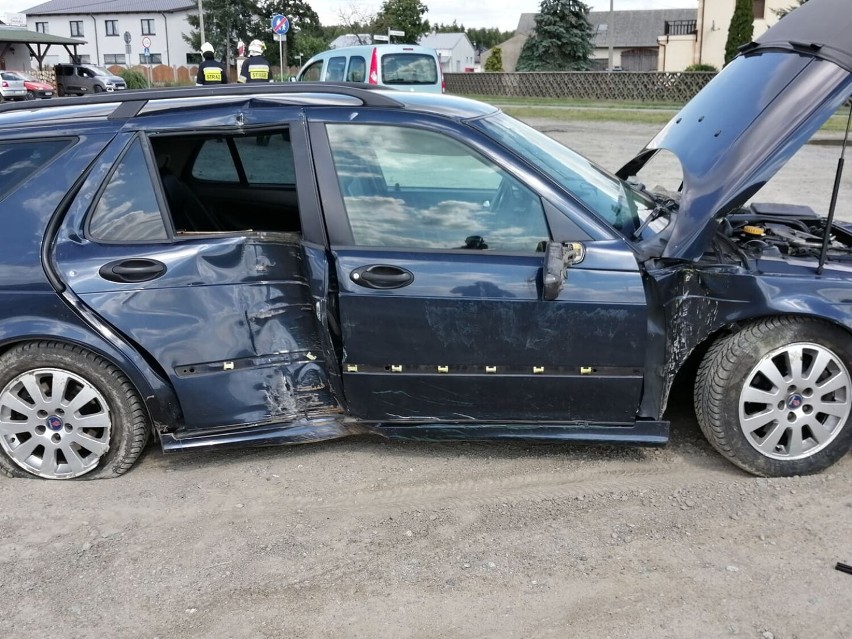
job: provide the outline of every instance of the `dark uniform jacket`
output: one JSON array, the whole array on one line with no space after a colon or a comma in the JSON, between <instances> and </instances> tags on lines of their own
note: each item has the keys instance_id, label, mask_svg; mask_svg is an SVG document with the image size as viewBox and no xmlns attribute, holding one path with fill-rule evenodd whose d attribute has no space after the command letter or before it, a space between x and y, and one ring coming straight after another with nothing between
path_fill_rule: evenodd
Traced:
<instances>
[{"instance_id":1,"label":"dark uniform jacket","mask_svg":"<svg viewBox=\"0 0 852 639\"><path fill-rule=\"evenodd\" d=\"M199 66L197 76L197 84L203 85L214 84L223 84L227 83L227 75L222 63L214 59L209 59L202 62Z\"/></svg>"},{"instance_id":2,"label":"dark uniform jacket","mask_svg":"<svg viewBox=\"0 0 852 639\"><path fill-rule=\"evenodd\" d=\"M271 82L271 72L268 60L263 55L255 55L245 59L241 68L239 82Z\"/></svg>"}]
</instances>

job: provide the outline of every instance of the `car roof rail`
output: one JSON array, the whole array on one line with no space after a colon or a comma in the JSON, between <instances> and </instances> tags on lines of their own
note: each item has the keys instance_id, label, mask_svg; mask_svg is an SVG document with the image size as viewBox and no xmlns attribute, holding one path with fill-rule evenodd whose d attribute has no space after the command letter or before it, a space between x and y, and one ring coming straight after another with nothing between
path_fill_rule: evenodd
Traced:
<instances>
[{"instance_id":1,"label":"car roof rail","mask_svg":"<svg viewBox=\"0 0 852 639\"><path fill-rule=\"evenodd\" d=\"M109 119L122 119L134 117L151 101L200 97L259 96L325 94L331 96L346 96L360 99L364 106L400 108L403 104L385 93L388 88L354 83L302 82L291 83L265 84L258 83L147 89L130 89L79 97L65 97L35 102L29 101L3 104L0 108L0 114L17 110L48 109L52 107L117 103L117 107Z\"/></svg>"}]
</instances>

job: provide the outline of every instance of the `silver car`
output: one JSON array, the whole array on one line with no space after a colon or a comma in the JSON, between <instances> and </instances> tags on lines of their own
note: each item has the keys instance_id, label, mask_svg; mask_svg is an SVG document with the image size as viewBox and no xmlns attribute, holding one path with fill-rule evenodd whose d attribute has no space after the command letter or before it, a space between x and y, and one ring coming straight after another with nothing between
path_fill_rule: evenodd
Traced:
<instances>
[{"instance_id":1,"label":"silver car","mask_svg":"<svg viewBox=\"0 0 852 639\"><path fill-rule=\"evenodd\" d=\"M0 102L9 99L25 99L27 92L23 80L12 72L0 72Z\"/></svg>"}]
</instances>

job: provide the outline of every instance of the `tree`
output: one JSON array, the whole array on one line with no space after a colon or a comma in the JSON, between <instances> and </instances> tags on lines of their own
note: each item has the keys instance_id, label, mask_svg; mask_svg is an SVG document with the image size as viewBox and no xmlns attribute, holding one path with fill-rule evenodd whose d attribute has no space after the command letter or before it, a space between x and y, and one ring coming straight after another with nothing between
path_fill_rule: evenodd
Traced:
<instances>
[{"instance_id":1,"label":"tree","mask_svg":"<svg viewBox=\"0 0 852 639\"><path fill-rule=\"evenodd\" d=\"M779 9L773 10L776 15L780 19L784 17L793 11L800 6L801 6L809 0L797 0L798 5L791 6L785 9Z\"/></svg>"},{"instance_id":2,"label":"tree","mask_svg":"<svg viewBox=\"0 0 852 639\"><path fill-rule=\"evenodd\" d=\"M235 49L238 40L242 39L248 43L247 39L252 34L259 33L262 28L258 22L259 9L257 3L251 0L204 0L204 16L205 40L211 43L218 57L224 60L226 64L230 64L231 54ZM202 44L199 31L199 16L195 13L190 13L186 18L192 29L189 34L183 34L183 38L194 50L199 51Z\"/></svg>"},{"instance_id":3,"label":"tree","mask_svg":"<svg viewBox=\"0 0 852 639\"><path fill-rule=\"evenodd\" d=\"M318 15L305 0L258 0L258 10L262 23L268 25L272 16L278 14L287 16L290 22L286 43L287 67L298 63L298 54L302 54L304 60L309 58L327 48L327 44L322 37L322 29ZM264 30L253 36L264 41L267 46L266 56L272 65L280 65L279 46L268 26Z\"/></svg>"},{"instance_id":4,"label":"tree","mask_svg":"<svg viewBox=\"0 0 852 639\"><path fill-rule=\"evenodd\" d=\"M487 72L503 72L502 51L500 47L493 47L490 52L490 54L486 61L484 70Z\"/></svg>"},{"instance_id":5,"label":"tree","mask_svg":"<svg viewBox=\"0 0 852 639\"><path fill-rule=\"evenodd\" d=\"M752 41L754 16L753 0L736 0L734 11L729 28L725 51L725 64L729 63L738 53L740 47Z\"/></svg>"},{"instance_id":6,"label":"tree","mask_svg":"<svg viewBox=\"0 0 852 639\"><path fill-rule=\"evenodd\" d=\"M561 71L584 70L589 68L589 58L593 48L592 38L594 33L589 18L590 7L578 0L542 0L539 13L535 18L536 27L523 46L517 65L518 71Z\"/></svg>"},{"instance_id":7,"label":"tree","mask_svg":"<svg viewBox=\"0 0 852 639\"><path fill-rule=\"evenodd\" d=\"M504 42L513 36L513 31L501 31L496 28L479 28L477 29L468 29L467 34L472 43L483 49L490 49Z\"/></svg>"},{"instance_id":8,"label":"tree","mask_svg":"<svg viewBox=\"0 0 852 639\"><path fill-rule=\"evenodd\" d=\"M386 33L389 29L405 31L405 36L397 40L407 43L416 44L420 37L430 30L428 19L424 20L423 16L427 13L428 7L418 0L385 0L373 24L373 32L379 34Z\"/></svg>"}]
</instances>

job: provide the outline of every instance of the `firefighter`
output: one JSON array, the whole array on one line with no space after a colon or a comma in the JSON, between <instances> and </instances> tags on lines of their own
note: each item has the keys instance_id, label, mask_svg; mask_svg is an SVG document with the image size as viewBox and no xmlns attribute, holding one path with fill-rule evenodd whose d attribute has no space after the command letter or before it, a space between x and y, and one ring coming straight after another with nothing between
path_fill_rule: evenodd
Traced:
<instances>
[{"instance_id":1,"label":"firefighter","mask_svg":"<svg viewBox=\"0 0 852 639\"><path fill-rule=\"evenodd\" d=\"M269 61L262 55L266 45L261 41L256 39L250 42L248 49L249 57L244 60L239 74L238 81L243 83L272 82L272 76Z\"/></svg>"},{"instance_id":2,"label":"firefighter","mask_svg":"<svg viewBox=\"0 0 852 639\"><path fill-rule=\"evenodd\" d=\"M216 84L223 84L227 83L227 74L223 64L215 59L213 46L209 42L205 42L201 47L201 52L204 59L198 69L196 84L197 86Z\"/></svg>"}]
</instances>

